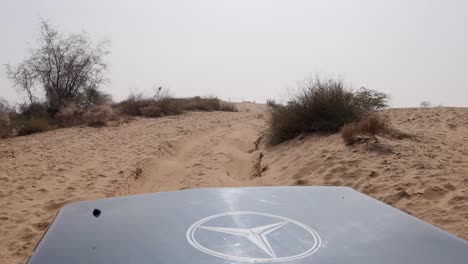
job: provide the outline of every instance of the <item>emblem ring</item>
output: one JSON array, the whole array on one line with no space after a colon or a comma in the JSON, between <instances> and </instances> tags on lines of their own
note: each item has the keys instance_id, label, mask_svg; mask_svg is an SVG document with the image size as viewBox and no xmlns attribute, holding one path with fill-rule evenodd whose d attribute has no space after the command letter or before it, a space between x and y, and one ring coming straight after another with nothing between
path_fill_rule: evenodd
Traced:
<instances>
[{"instance_id":1,"label":"emblem ring","mask_svg":"<svg viewBox=\"0 0 468 264\"><path fill-rule=\"evenodd\" d=\"M299 259L304 258L313 254L320 248L321 244L321 239L317 232L310 227L304 224L294 220L284 217L265 213L242 211L236 212L230 212L218 214L213 215L202 219L190 226L186 233L186 237L189 243L195 248L207 254L218 257L222 258L236 261L251 262L279 262L295 260ZM256 215L269 217L278 219L283 220L296 225L304 229L311 235L313 239L313 243L311 247L307 250L299 254L284 257L272 258L264 258L242 257L229 255L219 252L210 249L200 244L196 239L194 234L197 229L204 223L212 219L224 216L228 216L230 215Z\"/></svg>"}]
</instances>

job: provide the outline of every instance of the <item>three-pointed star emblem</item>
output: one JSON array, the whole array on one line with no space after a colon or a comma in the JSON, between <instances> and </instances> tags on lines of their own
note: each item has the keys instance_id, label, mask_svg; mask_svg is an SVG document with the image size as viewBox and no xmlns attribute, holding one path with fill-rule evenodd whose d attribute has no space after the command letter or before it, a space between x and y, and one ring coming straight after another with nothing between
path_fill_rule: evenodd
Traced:
<instances>
[{"instance_id":1,"label":"three-pointed star emblem","mask_svg":"<svg viewBox=\"0 0 468 264\"><path fill-rule=\"evenodd\" d=\"M272 224L259 226L252 228L234 228L222 227L204 226L200 226L200 228L205 229L211 231L224 233L234 235L245 237L253 243L271 257L276 258L276 255L267 237L268 234L282 227L288 223L287 221L283 222L280 222Z\"/></svg>"}]
</instances>

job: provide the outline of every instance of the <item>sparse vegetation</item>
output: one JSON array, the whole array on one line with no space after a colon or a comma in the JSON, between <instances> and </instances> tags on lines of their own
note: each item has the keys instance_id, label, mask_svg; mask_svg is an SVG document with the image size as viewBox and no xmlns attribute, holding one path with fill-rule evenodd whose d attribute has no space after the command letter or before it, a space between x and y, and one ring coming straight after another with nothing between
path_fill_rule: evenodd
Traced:
<instances>
[{"instance_id":1,"label":"sparse vegetation","mask_svg":"<svg viewBox=\"0 0 468 264\"><path fill-rule=\"evenodd\" d=\"M422 101L420 104L421 107L427 107L425 108L430 107L433 105L429 102L427 101Z\"/></svg>"},{"instance_id":2,"label":"sparse vegetation","mask_svg":"<svg viewBox=\"0 0 468 264\"><path fill-rule=\"evenodd\" d=\"M233 104L224 102L214 97L204 98L200 97L182 98L174 98L170 97L169 92L158 90L154 97L146 97L140 93L133 93L125 100L116 104L109 104L109 98L105 94L97 95L94 101L86 107L80 106L73 102L63 106L55 115L51 116L48 111L48 104L44 101L35 101L31 103L23 103L18 105L18 107L12 107L4 100L0 98L0 138L28 135L62 127L68 127L82 124L86 124L92 126L102 126L113 120L124 119L134 116L141 116L155 118L165 116L182 114L186 111L228 111L233 112L237 110ZM105 102L105 104L94 104L97 102Z\"/></svg>"},{"instance_id":3,"label":"sparse vegetation","mask_svg":"<svg viewBox=\"0 0 468 264\"><path fill-rule=\"evenodd\" d=\"M87 124L91 126L101 126L106 125L109 121L113 119L115 115L115 113L112 107L108 105L96 105L94 106L93 106L89 109L87 111L84 115L84 120L86 120Z\"/></svg>"},{"instance_id":4,"label":"sparse vegetation","mask_svg":"<svg viewBox=\"0 0 468 264\"><path fill-rule=\"evenodd\" d=\"M233 112L237 110L233 104L223 102L217 98L212 97L204 98L200 97L182 98L176 98L170 97L168 92L164 92L165 96L158 94L153 97L146 97L142 94L132 94L125 100L117 104L116 107L124 114L132 116L138 116L157 117L165 115L177 115L181 114L185 111L228 111Z\"/></svg>"},{"instance_id":5,"label":"sparse vegetation","mask_svg":"<svg viewBox=\"0 0 468 264\"><path fill-rule=\"evenodd\" d=\"M143 94L141 93L131 93L128 97L128 98L116 104L115 107L123 114L131 116L142 116L142 114L141 109L148 106L154 105L155 101L154 99L145 98Z\"/></svg>"},{"instance_id":6,"label":"sparse vegetation","mask_svg":"<svg viewBox=\"0 0 468 264\"><path fill-rule=\"evenodd\" d=\"M156 102L156 105L161 108L161 110L163 113L163 115L179 115L183 113L186 109L187 105L185 103L184 99L174 98L166 98Z\"/></svg>"},{"instance_id":7,"label":"sparse vegetation","mask_svg":"<svg viewBox=\"0 0 468 264\"><path fill-rule=\"evenodd\" d=\"M65 36L61 34L47 21L41 21L41 30L37 48L32 49L28 57L22 62L15 66L7 65L7 74L13 84L26 94L31 105L38 102L42 97L48 113L52 119L63 107L74 102L78 107L89 108L91 105L101 103L110 97L99 91L99 85L105 81L105 74L107 66L104 59L108 53L105 42L101 42L94 46L86 33L82 33Z\"/></svg>"},{"instance_id":8,"label":"sparse vegetation","mask_svg":"<svg viewBox=\"0 0 468 264\"><path fill-rule=\"evenodd\" d=\"M13 129L11 125L11 121L8 115L1 113L0 114L0 139L10 137L13 133Z\"/></svg>"},{"instance_id":9,"label":"sparse vegetation","mask_svg":"<svg viewBox=\"0 0 468 264\"><path fill-rule=\"evenodd\" d=\"M234 104L225 102L221 102L218 111L231 112L237 112L238 110L235 106Z\"/></svg>"},{"instance_id":10,"label":"sparse vegetation","mask_svg":"<svg viewBox=\"0 0 468 264\"><path fill-rule=\"evenodd\" d=\"M200 111L215 111L220 109L221 107L221 101L218 99L213 97L203 98L196 96L198 97L186 98L181 100L184 106L185 110Z\"/></svg>"},{"instance_id":11,"label":"sparse vegetation","mask_svg":"<svg viewBox=\"0 0 468 264\"><path fill-rule=\"evenodd\" d=\"M379 91L368 89L364 87L361 87L358 91L354 92L354 101L358 106L360 108L367 111L382 109L388 107L389 95L386 94Z\"/></svg>"},{"instance_id":12,"label":"sparse vegetation","mask_svg":"<svg viewBox=\"0 0 468 264\"><path fill-rule=\"evenodd\" d=\"M142 116L149 117L161 117L163 114L161 110L158 106L154 105L150 105L142 108L141 109Z\"/></svg>"},{"instance_id":13,"label":"sparse vegetation","mask_svg":"<svg viewBox=\"0 0 468 264\"><path fill-rule=\"evenodd\" d=\"M47 109L47 105L45 102L35 101L37 102L29 103L30 104L26 103L19 104L19 110L17 118L20 119L29 119L36 118L48 119L49 117Z\"/></svg>"},{"instance_id":14,"label":"sparse vegetation","mask_svg":"<svg viewBox=\"0 0 468 264\"><path fill-rule=\"evenodd\" d=\"M324 81L317 78L305 82L300 89L286 105L278 105L273 108L269 131L269 142L274 145L293 138L301 133L322 132L336 132L347 123L351 123L359 120L370 111L380 109L387 106L388 96L379 92L363 88L354 93L350 88L346 88L342 82L332 79Z\"/></svg>"},{"instance_id":15,"label":"sparse vegetation","mask_svg":"<svg viewBox=\"0 0 468 264\"><path fill-rule=\"evenodd\" d=\"M266 102L267 105L271 107L275 107L278 106L278 105L274 99L267 99Z\"/></svg>"},{"instance_id":16,"label":"sparse vegetation","mask_svg":"<svg viewBox=\"0 0 468 264\"><path fill-rule=\"evenodd\" d=\"M7 75L14 85L27 96L28 102L19 105L17 109L12 109L4 100L0 100L0 136L5 137L13 135L25 135L48 130L52 128L72 126L80 124L103 125L116 116L116 112L129 116L135 116L158 117L166 115L178 115L186 111L237 111L234 105L222 101L214 97L204 98L199 97L185 98L174 98L169 91L160 87L154 90L154 96L146 98L143 94L133 93L126 100L113 105L111 96L101 91L98 87L107 80L105 76L107 65L104 59L108 55L107 42L100 42L94 45L86 33L63 35L47 21L43 20L40 24L41 28L37 47L32 49L26 59L16 65L6 65Z\"/></svg>"},{"instance_id":17,"label":"sparse vegetation","mask_svg":"<svg viewBox=\"0 0 468 264\"><path fill-rule=\"evenodd\" d=\"M48 119L40 117L38 118L34 117L30 118L32 119L20 120L16 121L15 125L17 128L16 134L19 136L23 136L30 135L35 133L44 132L49 130L49 124Z\"/></svg>"},{"instance_id":18,"label":"sparse vegetation","mask_svg":"<svg viewBox=\"0 0 468 264\"><path fill-rule=\"evenodd\" d=\"M13 128L11 124L10 114L11 115L13 111L14 112L13 108L9 105L7 101L2 98L0 98L0 139L10 137L13 133Z\"/></svg>"},{"instance_id":19,"label":"sparse vegetation","mask_svg":"<svg viewBox=\"0 0 468 264\"><path fill-rule=\"evenodd\" d=\"M371 112L362 117L360 120L352 123L345 124L341 129L341 136L346 145L352 145L360 141L366 141L371 138L374 142L378 142L376 135L384 134L388 133L389 129L389 120L386 118L374 112ZM364 138L360 136L366 136L370 138Z\"/></svg>"},{"instance_id":20,"label":"sparse vegetation","mask_svg":"<svg viewBox=\"0 0 468 264\"><path fill-rule=\"evenodd\" d=\"M63 127L67 127L77 125L81 123L82 123L83 114L81 110L77 107L75 103L69 103L71 104L67 105L60 110L55 116L54 121L58 126Z\"/></svg>"}]
</instances>

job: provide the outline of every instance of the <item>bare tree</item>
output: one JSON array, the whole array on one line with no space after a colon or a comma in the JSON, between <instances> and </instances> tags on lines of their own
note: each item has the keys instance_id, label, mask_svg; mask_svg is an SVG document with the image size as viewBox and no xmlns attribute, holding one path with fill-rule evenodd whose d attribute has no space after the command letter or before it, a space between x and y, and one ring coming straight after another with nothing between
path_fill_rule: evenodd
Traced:
<instances>
[{"instance_id":1,"label":"bare tree","mask_svg":"<svg viewBox=\"0 0 468 264\"><path fill-rule=\"evenodd\" d=\"M426 101L422 101L420 104L421 107L431 107L432 104L430 102Z\"/></svg>"},{"instance_id":2,"label":"bare tree","mask_svg":"<svg viewBox=\"0 0 468 264\"><path fill-rule=\"evenodd\" d=\"M8 77L11 79L15 86L26 93L31 103L35 101L41 96L45 97L49 109L49 113L54 115L67 103L74 102L86 108L89 104L88 94L95 95L98 91L99 85L106 81L105 76L107 65L104 60L105 56L109 53L107 49L107 42L103 41L94 46L86 33L74 34L65 37L61 34L46 21L41 21L41 34L39 40L39 47L30 51L29 57L16 66L6 65Z\"/></svg>"}]
</instances>

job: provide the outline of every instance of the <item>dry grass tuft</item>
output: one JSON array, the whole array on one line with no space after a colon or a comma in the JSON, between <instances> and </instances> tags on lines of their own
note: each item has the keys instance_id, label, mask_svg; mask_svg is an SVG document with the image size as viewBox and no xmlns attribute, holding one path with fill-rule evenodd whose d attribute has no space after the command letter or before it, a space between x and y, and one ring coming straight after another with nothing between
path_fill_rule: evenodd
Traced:
<instances>
[{"instance_id":1,"label":"dry grass tuft","mask_svg":"<svg viewBox=\"0 0 468 264\"><path fill-rule=\"evenodd\" d=\"M372 113L367 114L357 122L349 123L344 125L341 130L341 136L346 145L352 145L359 142L366 141L366 139L359 136L368 136L376 142L378 142L376 135L386 134L389 130L389 122L388 118L380 116L376 113L372 112Z\"/></svg>"},{"instance_id":2,"label":"dry grass tuft","mask_svg":"<svg viewBox=\"0 0 468 264\"><path fill-rule=\"evenodd\" d=\"M111 120L115 117L115 113L112 107L108 105L95 105L90 108L84 115L84 119L88 125L93 126L101 126L105 125Z\"/></svg>"},{"instance_id":3,"label":"dry grass tuft","mask_svg":"<svg viewBox=\"0 0 468 264\"><path fill-rule=\"evenodd\" d=\"M57 124L61 127L67 127L76 125L82 123L82 113L78 107L73 103L71 103L61 109L55 116L54 121Z\"/></svg>"}]
</instances>

